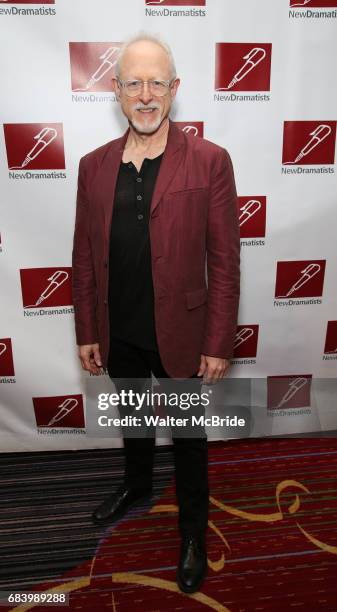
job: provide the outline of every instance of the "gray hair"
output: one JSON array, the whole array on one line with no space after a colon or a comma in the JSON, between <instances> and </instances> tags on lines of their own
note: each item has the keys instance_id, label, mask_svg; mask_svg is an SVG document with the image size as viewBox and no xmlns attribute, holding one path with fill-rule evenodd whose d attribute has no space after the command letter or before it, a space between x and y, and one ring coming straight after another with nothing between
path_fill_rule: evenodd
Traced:
<instances>
[{"instance_id":1,"label":"gray hair","mask_svg":"<svg viewBox=\"0 0 337 612\"><path fill-rule=\"evenodd\" d=\"M175 63L171 49L167 43L162 39L160 35L154 34L145 31L141 31L137 34L132 36L125 41L121 47L118 54L118 58L115 67L115 73L118 78L120 75L120 67L122 58L126 50L130 46L134 43L140 41L150 41L155 43L161 47L167 54L169 58L171 70L171 77L172 79L176 78L176 70Z\"/></svg>"}]
</instances>

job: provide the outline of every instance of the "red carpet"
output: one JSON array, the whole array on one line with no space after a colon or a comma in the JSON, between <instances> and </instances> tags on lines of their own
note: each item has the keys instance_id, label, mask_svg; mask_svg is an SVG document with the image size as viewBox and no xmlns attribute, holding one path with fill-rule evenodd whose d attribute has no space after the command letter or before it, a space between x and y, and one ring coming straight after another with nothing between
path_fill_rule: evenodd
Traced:
<instances>
[{"instance_id":1,"label":"red carpet","mask_svg":"<svg viewBox=\"0 0 337 612\"><path fill-rule=\"evenodd\" d=\"M154 499L152 505L135 510L117 524L107 528L92 559L54 580L35 586L33 590L70 592L70 608L59 609L128 612L132 610L151 612L187 610L212 610L238 612L268 612L295 610L337 612L337 478L337 441L333 439L292 439L277 440L248 440L209 444L211 498L210 525L208 533L208 576L200 592L190 595L181 594L174 580L179 550L179 539L176 527L176 510L173 484L168 487L160 498ZM21 605L10 609L22 612L34 607ZM51 610L45 606L35 606L35 610Z\"/></svg>"}]
</instances>

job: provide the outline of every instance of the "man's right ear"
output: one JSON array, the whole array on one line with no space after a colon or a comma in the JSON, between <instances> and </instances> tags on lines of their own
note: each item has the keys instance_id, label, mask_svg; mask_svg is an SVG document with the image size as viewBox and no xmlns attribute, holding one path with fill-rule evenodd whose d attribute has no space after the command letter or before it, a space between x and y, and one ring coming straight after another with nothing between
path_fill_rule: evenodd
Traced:
<instances>
[{"instance_id":1,"label":"man's right ear","mask_svg":"<svg viewBox=\"0 0 337 612\"><path fill-rule=\"evenodd\" d=\"M120 100L120 88L116 77L114 77L111 79L112 83L112 89L116 96L117 100Z\"/></svg>"}]
</instances>

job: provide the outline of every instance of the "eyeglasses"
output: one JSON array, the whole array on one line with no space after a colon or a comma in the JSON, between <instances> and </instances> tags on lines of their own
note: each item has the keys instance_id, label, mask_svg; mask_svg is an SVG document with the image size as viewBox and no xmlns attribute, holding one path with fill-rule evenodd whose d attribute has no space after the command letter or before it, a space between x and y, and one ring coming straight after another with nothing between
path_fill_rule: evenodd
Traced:
<instances>
[{"instance_id":1,"label":"eyeglasses","mask_svg":"<svg viewBox=\"0 0 337 612\"><path fill-rule=\"evenodd\" d=\"M172 81L150 80L146 81L138 80L131 80L123 81L117 78L118 83L123 87L127 96L131 97L135 97L141 93L144 83L147 83L150 91L152 95L159 96L163 96L167 94L170 88L172 83L175 79L170 80Z\"/></svg>"}]
</instances>

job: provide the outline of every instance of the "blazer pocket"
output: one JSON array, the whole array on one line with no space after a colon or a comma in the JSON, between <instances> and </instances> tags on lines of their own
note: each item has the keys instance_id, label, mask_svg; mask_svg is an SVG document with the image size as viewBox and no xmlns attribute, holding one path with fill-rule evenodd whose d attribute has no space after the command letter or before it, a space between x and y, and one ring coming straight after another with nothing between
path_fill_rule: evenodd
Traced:
<instances>
[{"instance_id":1,"label":"blazer pocket","mask_svg":"<svg viewBox=\"0 0 337 612\"><path fill-rule=\"evenodd\" d=\"M185 298L186 308L189 310L197 307L205 303L207 299L208 292L207 288L203 288L192 291L186 292L185 293Z\"/></svg>"},{"instance_id":2,"label":"blazer pocket","mask_svg":"<svg viewBox=\"0 0 337 612\"><path fill-rule=\"evenodd\" d=\"M201 187L196 186L196 187L187 188L183 188L179 190L169 191L166 196L184 195L185 194L187 195L200 192L204 192L204 194L207 190L207 187L199 186Z\"/></svg>"}]
</instances>

